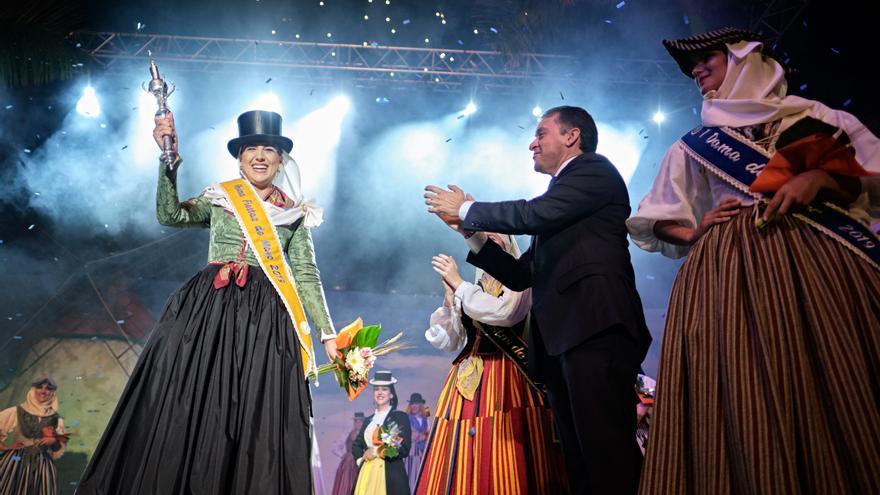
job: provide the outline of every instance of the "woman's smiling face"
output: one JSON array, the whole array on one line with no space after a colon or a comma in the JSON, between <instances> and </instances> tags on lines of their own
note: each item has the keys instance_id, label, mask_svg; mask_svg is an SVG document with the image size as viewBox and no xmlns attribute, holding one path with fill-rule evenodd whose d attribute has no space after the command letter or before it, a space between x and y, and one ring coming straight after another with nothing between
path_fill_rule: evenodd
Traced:
<instances>
[{"instance_id":1,"label":"woman's smiling face","mask_svg":"<svg viewBox=\"0 0 880 495\"><path fill-rule=\"evenodd\" d=\"M713 90L718 90L723 82L727 71L727 56L725 52L721 50L714 50L712 51L695 54L693 58L694 66L691 73L700 89L701 93L705 94Z\"/></svg>"}]
</instances>

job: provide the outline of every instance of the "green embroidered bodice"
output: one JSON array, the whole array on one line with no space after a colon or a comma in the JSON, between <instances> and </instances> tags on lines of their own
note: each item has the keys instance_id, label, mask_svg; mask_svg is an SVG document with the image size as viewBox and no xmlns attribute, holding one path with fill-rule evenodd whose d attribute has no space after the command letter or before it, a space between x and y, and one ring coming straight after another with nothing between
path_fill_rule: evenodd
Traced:
<instances>
[{"instance_id":1,"label":"green embroidered bodice","mask_svg":"<svg viewBox=\"0 0 880 495\"><path fill-rule=\"evenodd\" d=\"M203 195L179 202L175 172L169 172L160 161L160 167L157 194L157 219L161 225L176 227L197 227L210 228L210 239L208 257L208 262L224 262L242 259L254 269L260 269L256 258L247 245L238 223L233 214L213 204ZM297 291L313 324L323 337L335 334L315 258L314 247L309 229L298 222L289 226L276 226L276 231L293 273Z\"/></svg>"}]
</instances>

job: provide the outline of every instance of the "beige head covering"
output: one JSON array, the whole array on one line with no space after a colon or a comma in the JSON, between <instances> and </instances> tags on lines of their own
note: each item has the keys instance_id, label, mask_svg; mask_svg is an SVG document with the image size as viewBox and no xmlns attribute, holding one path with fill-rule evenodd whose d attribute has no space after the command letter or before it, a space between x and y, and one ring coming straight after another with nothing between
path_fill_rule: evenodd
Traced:
<instances>
[{"instance_id":1,"label":"beige head covering","mask_svg":"<svg viewBox=\"0 0 880 495\"><path fill-rule=\"evenodd\" d=\"M774 121L790 115L802 112L811 106L814 102L795 96L786 96L787 88L784 69L777 61L761 53L762 43L755 41L742 41L727 45L727 70L725 78L719 89L707 92L704 96L701 115L703 125L739 127Z\"/></svg>"},{"instance_id":2,"label":"beige head covering","mask_svg":"<svg viewBox=\"0 0 880 495\"><path fill-rule=\"evenodd\" d=\"M478 268L475 275L476 281L479 282L485 292L496 297L500 295L504 287L502 284L489 274ZM500 237L503 243L502 249L516 258L519 258L521 254L515 239L513 236L506 234L494 234ZM490 240L486 242L495 242Z\"/></svg>"},{"instance_id":3,"label":"beige head covering","mask_svg":"<svg viewBox=\"0 0 880 495\"><path fill-rule=\"evenodd\" d=\"M59 407L57 397L57 391L51 391L49 399L44 402L40 402L37 397L35 387L31 387L28 391L25 402L21 404L21 407L28 413L35 416L42 417L49 416L56 413Z\"/></svg>"}]
</instances>

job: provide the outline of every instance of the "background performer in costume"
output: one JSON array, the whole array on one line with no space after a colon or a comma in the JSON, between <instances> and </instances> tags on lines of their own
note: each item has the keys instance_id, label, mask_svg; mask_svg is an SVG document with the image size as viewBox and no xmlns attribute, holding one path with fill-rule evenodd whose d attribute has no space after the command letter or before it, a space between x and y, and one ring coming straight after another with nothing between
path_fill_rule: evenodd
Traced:
<instances>
[{"instance_id":1,"label":"background performer in costume","mask_svg":"<svg viewBox=\"0 0 880 495\"><path fill-rule=\"evenodd\" d=\"M374 388L374 402L376 409L373 415L367 417L353 443L352 452L360 468L353 495L410 495L410 489L404 463L411 447L411 430L408 415L402 411L397 410L398 399L394 385L397 381L390 371L378 371L370 381Z\"/></svg>"},{"instance_id":2,"label":"background performer in costume","mask_svg":"<svg viewBox=\"0 0 880 495\"><path fill-rule=\"evenodd\" d=\"M174 293L148 341L79 486L78 494L268 494L311 493L312 481L310 470L311 442L310 434L311 402L305 373L309 367L302 335L308 327L297 329L274 283L280 283L260 268L259 255L245 239L246 220L237 216L233 198L224 193L223 184L210 187L201 195L180 203L175 178L181 162L171 170L160 164L156 212L161 225L210 228L209 264ZM265 234L275 232L294 276L297 292L322 337L328 355L335 355L334 333L316 264L309 228L319 223L294 184L286 180L287 192L275 184L288 176L284 169L293 141L281 135L281 116L273 112L251 111L238 117L239 136L228 143L228 150L238 161L243 180L238 187L256 192L256 204L247 204L254 214L265 212L270 221L257 227ZM172 116L156 120L154 137L161 148L162 136L171 135L178 144Z\"/></svg>"},{"instance_id":3,"label":"background performer in costume","mask_svg":"<svg viewBox=\"0 0 880 495\"><path fill-rule=\"evenodd\" d=\"M675 258L688 255L674 282L667 314L656 402L641 485L642 494L699 493L880 493L880 414L873 405L878 387L877 364L880 360L880 268L871 256L880 242L863 224L880 203L868 193L877 180L868 174L880 172L880 142L851 114L831 109L818 102L787 95L784 69L768 53L756 33L727 28L687 38L662 42L687 76L694 78L703 95L701 127L685 135L668 150L652 189L627 224L636 245ZM835 233L857 232L867 240L860 248ZM837 216L813 217L817 210Z\"/></svg>"},{"instance_id":4,"label":"background performer in costume","mask_svg":"<svg viewBox=\"0 0 880 495\"><path fill-rule=\"evenodd\" d=\"M453 258L442 254L434 257L433 268L441 275L445 293L444 304L432 314L425 339L442 351L458 353L441 391L436 416L416 490L416 494L563 494L568 492L560 444L552 442L554 435L550 412L539 389L526 377L523 361L517 362L515 352L525 354L525 342L522 334L531 305L531 289L520 292L510 290L486 273L478 269L475 284L463 281ZM515 257L521 254L511 235L488 234L490 240ZM507 337L502 349L492 341L500 337Z\"/></svg>"},{"instance_id":5,"label":"background performer in costume","mask_svg":"<svg viewBox=\"0 0 880 495\"><path fill-rule=\"evenodd\" d=\"M59 493L59 488L55 461L63 455L67 441L62 418L58 415L57 385L51 378L41 377L32 383L32 388L28 391L26 401L20 405L0 411L0 495L55 495ZM9 433L13 434L12 444L3 444Z\"/></svg>"},{"instance_id":6,"label":"background performer in costume","mask_svg":"<svg viewBox=\"0 0 880 495\"><path fill-rule=\"evenodd\" d=\"M336 471L332 493L334 495L351 495L357 476L358 470L358 466L352 453L352 449L353 443L359 434L365 418L363 412L355 412L353 419L352 430L346 434L333 448L332 453L341 458Z\"/></svg>"},{"instance_id":7,"label":"background performer in costume","mask_svg":"<svg viewBox=\"0 0 880 495\"><path fill-rule=\"evenodd\" d=\"M412 432L412 442L410 452L405 461L410 487L415 487L417 483L419 471L426 446L430 427L429 412L427 409L425 400L420 393L412 393L407 406L406 411L410 420L410 424Z\"/></svg>"}]
</instances>

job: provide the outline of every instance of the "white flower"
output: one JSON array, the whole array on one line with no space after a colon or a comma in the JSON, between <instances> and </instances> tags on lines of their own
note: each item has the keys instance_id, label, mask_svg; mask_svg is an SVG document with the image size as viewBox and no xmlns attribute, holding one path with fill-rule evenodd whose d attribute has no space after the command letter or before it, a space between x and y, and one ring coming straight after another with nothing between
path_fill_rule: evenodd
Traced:
<instances>
[{"instance_id":1,"label":"white flower","mask_svg":"<svg viewBox=\"0 0 880 495\"><path fill-rule=\"evenodd\" d=\"M366 363L360 352L360 348L356 347L347 353L345 358L346 366L356 374L364 374L369 368Z\"/></svg>"}]
</instances>

